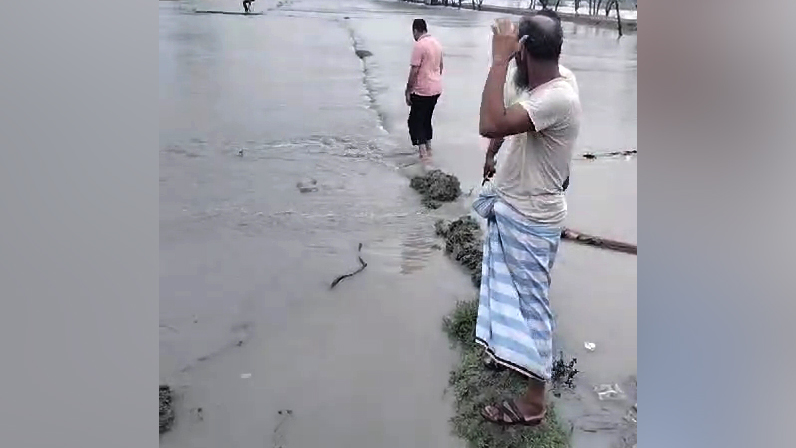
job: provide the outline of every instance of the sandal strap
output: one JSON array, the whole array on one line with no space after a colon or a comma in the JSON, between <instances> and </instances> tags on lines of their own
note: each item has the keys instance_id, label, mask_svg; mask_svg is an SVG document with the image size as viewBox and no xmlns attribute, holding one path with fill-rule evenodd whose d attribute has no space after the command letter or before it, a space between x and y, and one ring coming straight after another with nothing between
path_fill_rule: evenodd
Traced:
<instances>
[{"instance_id":1,"label":"sandal strap","mask_svg":"<svg viewBox=\"0 0 796 448\"><path fill-rule=\"evenodd\" d=\"M510 419L510 423L524 422L525 420L524 416L518 408L513 400L504 400L497 409L501 410L502 417L507 415Z\"/></svg>"}]
</instances>

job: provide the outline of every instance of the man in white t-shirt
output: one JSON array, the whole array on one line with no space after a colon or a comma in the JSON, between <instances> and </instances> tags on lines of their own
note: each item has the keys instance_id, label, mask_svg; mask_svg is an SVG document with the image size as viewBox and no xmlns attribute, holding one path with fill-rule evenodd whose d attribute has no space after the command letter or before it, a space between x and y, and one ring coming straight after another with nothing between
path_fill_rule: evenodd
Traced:
<instances>
[{"instance_id":1,"label":"man in white t-shirt","mask_svg":"<svg viewBox=\"0 0 796 448\"><path fill-rule=\"evenodd\" d=\"M507 74L504 98L504 106L509 107L517 103L524 91L527 94L527 88L521 87L517 84L517 80L527 80L527 70L519 70L514 59L510 64ZM503 138L490 139L484 169L484 178L490 178L496 173L496 155L501 154L505 157L506 151L498 153L505 141L504 137ZM559 72L561 77L570 83L576 94L580 94L575 76L571 71L562 65L559 65ZM569 183L569 172L563 183L562 187L565 192ZM521 139L524 135L516 136Z\"/></svg>"},{"instance_id":2,"label":"man in white t-shirt","mask_svg":"<svg viewBox=\"0 0 796 448\"><path fill-rule=\"evenodd\" d=\"M564 190L568 181L571 157L580 128L581 110L578 88L573 74L558 64L564 36L560 21L554 12L546 11L522 19L518 26L507 20L499 20L493 28L492 65L484 87L480 111L479 133L491 140L484 169L485 180L491 177L497 197L491 216L487 216L488 230L484 246L484 263L475 340L485 348L487 367L509 368L529 378L529 388L523 397L487 405L481 412L486 420L504 425L537 425L546 416L545 383L551 379L553 318L548 297L550 276L567 210ZM504 138L508 144L498 153Z\"/></svg>"}]
</instances>

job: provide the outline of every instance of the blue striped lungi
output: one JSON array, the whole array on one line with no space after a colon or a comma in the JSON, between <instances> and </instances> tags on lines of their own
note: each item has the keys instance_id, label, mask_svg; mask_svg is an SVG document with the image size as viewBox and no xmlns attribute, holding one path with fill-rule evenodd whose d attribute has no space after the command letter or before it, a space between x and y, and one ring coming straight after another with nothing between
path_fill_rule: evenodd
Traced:
<instances>
[{"instance_id":1,"label":"blue striped lungi","mask_svg":"<svg viewBox=\"0 0 796 448\"><path fill-rule=\"evenodd\" d=\"M481 285L475 338L495 361L526 376L545 381L550 380L553 361L552 338L554 327L554 316L550 308L548 294L551 281L550 274L560 242L561 227L538 224L531 222L512 207L501 200L488 187L475 202L473 208L487 220L488 228L484 242Z\"/></svg>"}]
</instances>

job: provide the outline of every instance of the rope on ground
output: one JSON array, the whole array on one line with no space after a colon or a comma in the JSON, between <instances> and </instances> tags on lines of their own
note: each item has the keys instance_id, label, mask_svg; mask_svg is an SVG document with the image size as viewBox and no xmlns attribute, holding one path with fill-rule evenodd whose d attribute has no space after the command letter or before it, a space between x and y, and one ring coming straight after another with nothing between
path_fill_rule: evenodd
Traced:
<instances>
[{"instance_id":1,"label":"rope on ground","mask_svg":"<svg viewBox=\"0 0 796 448\"><path fill-rule=\"evenodd\" d=\"M628 243L607 239L591 235L581 233L570 229L564 228L561 234L562 239L568 240L583 244L630 254L637 255L637 245L633 245Z\"/></svg>"},{"instance_id":2,"label":"rope on ground","mask_svg":"<svg viewBox=\"0 0 796 448\"><path fill-rule=\"evenodd\" d=\"M363 271L367 267L367 263L362 259L361 255L361 251L363 244L359 242L358 251L358 260L360 264L360 268L355 271L351 273L342 275L336 278L330 285L330 289L334 288L339 282L346 278L350 277L359 273Z\"/></svg>"}]
</instances>

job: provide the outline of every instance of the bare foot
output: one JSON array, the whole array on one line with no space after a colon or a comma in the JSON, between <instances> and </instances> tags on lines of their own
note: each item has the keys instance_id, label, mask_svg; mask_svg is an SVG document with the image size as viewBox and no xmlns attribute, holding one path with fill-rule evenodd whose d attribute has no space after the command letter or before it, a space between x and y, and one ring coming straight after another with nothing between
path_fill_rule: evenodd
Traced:
<instances>
[{"instance_id":1,"label":"bare foot","mask_svg":"<svg viewBox=\"0 0 796 448\"><path fill-rule=\"evenodd\" d=\"M424 164L428 164L429 163L431 158L430 153L425 145L420 145L419 148L419 153L420 159Z\"/></svg>"}]
</instances>

